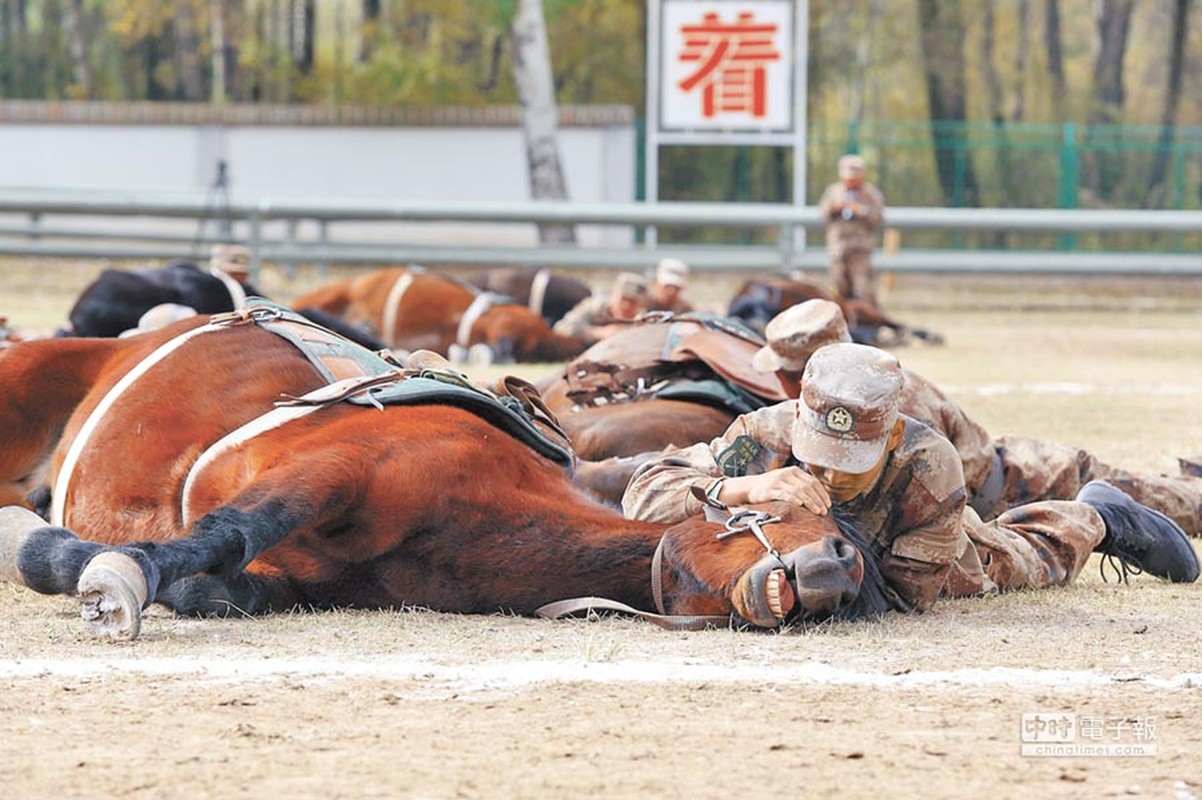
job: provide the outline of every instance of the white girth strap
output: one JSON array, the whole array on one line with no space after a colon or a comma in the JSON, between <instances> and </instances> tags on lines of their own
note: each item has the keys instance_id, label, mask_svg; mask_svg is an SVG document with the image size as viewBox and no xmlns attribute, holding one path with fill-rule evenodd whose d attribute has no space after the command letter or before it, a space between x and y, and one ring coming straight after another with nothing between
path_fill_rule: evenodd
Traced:
<instances>
[{"instance_id":1,"label":"white girth strap","mask_svg":"<svg viewBox=\"0 0 1202 800\"><path fill-rule=\"evenodd\" d=\"M245 307L247 297L244 289L240 283L230 275L217 267L210 267L210 274L222 281L230 295L233 306L233 310L239 310Z\"/></svg>"},{"instance_id":2,"label":"white girth strap","mask_svg":"<svg viewBox=\"0 0 1202 800\"><path fill-rule=\"evenodd\" d=\"M488 310L493 306L496 297L494 293L488 292L482 292L476 296L471 304L464 312L460 319L457 331L457 344L465 349L469 347L472 328L477 320Z\"/></svg>"},{"instance_id":3,"label":"white girth strap","mask_svg":"<svg viewBox=\"0 0 1202 800\"><path fill-rule=\"evenodd\" d=\"M382 336L384 343L390 347L394 344L400 305L403 297L412 284L415 277L425 271L412 265L401 275L393 285L385 301L383 312Z\"/></svg>"},{"instance_id":4,"label":"white girth strap","mask_svg":"<svg viewBox=\"0 0 1202 800\"><path fill-rule=\"evenodd\" d=\"M544 268L535 274L532 280L528 304L528 308L535 313L542 316L546 293L551 276L550 268Z\"/></svg>"},{"instance_id":5,"label":"white girth strap","mask_svg":"<svg viewBox=\"0 0 1202 800\"><path fill-rule=\"evenodd\" d=\"M124 392L149 370L186 342L199 335L213 331L227 329L227 325L209 323L182 333L158 347L119 380L105 395L89 415L72 442L57 475L52 496L51 525L65 527L65 512L68 492L76 465L91 436L105 415Z\"/></svg>"},{"instance_id":6,"label":"white girth strap","mask_svg":"<svg viewBox=\"0 0 1202 800\"><path fill-rule=\"evenodd\" d=\"M195 482L200 473L220 455L260 434L278 427L289 421L299 418L325 407L325 405L290 405L277 407L234 430L207 448L194 462L185 480L181 494L181 523L185 528L192 522L191 495Z\"/></svg>"}]
</instances>

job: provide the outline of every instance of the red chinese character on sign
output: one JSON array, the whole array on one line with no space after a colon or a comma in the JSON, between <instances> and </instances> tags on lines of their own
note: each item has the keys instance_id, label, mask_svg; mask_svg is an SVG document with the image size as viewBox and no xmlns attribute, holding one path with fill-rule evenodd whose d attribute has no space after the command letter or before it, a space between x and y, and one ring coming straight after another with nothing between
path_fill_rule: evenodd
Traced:
<instances>
[{"instance_id":1,"label":"red chinese character on sign","mask_svg":"<svg viewBox=\"0 0 1202 800\"><path fill-rule=\"evenodd\" d=\"M684 47L679 56L681 62L698 62L697 70L677 84L686 93L700 86L702 95L702 113L705 118L712 118L721 113L747 113L755 117L763 117L766 113L766 64L780 59L781 55L772 45L778 26L774 23L756 23L752 12L739 12L734 23L723 23L714 11L703 15L701 24L681 25L680 30L684 40Z\"/></svg>"}]
</instances>

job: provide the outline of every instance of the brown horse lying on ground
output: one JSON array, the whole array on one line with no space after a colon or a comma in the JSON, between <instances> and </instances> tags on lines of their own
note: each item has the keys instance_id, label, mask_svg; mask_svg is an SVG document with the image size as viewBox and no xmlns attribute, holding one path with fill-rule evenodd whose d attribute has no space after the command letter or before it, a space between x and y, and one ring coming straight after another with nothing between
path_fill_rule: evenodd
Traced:
<instances>
[{"instance_id":1,"label":"brown horse lying on ground","mask_svg":"<svg viewBox=\"0 0 1202 800\"><path fill-rule=\"evenodd\" d=\"M747 365L764 340L737 322L704 314L685 314L666 321L643 321L597 343L539 384L540 393L581 459L576 482L604 501L618 505L629 478L643 462L668 447L684 447L721 436L738 415L789 398L776 376L756 372Z\"/></svg>"},{"instance_id":2,"label":"brown horse lying on ground","mask_svg":"<svg viewBox=\"0 0 1202 800\"><path fill-rule=\"evenodd\" d=\"M778 275L747 280L734 295L728 307L728 315L740 320L757 331L762 331L767 322L782 311L796 304L813 299L833 300L841 307L854 341L865 344L884 346L903 344L912 337L933 344L942 344L944 340L941 334L919 328L913 328L890 318L875 304L859 299L834 298L821 286L799 278Z\"/></svg>"},{"instance_id":3,"label":"brown horse lying on ground","mask_svg":"<svg viewBox=\"0 0 1202 800\"><path fill-rule=\"evenodd\" d=\"M595 344L538 385L541 395L581 458L595 460L660 450L669 445L686 446L721 435L737 415L789 398L776 376L757 373L748 366L752 356L763 344L761 337L738 323L710 315L690 314L663 321L650 320L636 324Z\"/></svg>"},{"instance_id":4,"label":"brown horse lying on ground","mask_svg":"<svg viewBox=\"0 0 1202 800\"><path fill-rule=\"evenodd\" d=\"M592 292L587 283L565 276L553 274L549 268L538 269L525 267L504 267L494 269L469 277L469 282L480 289L509 297L512 301L525 305L553 325L581 301L590 296Z\"/></svg>"},{"instance_id":5,"label":"brown horse lying on ground","mask_svg":"<svg viewBox=\"0 0 1202 800\"><path fill-rule=\"evenodd\" d=\"M0 577L44 593L78 593L84 617L96 634L133 639L139 632L141 608L153 601L189 615L255 614L297 607L416 605L460 613L534 612L548 602L597 594L645 610L658 601L670 615L731 614L762 628L813 616L875 614L888 608L872 554L865 555L829 518L802 516L794 522L732 526L694 520L672 526L628 520L583 496L570 480L570 453L539 432L547 430L522 391L497 399L448 372L407 372L273 307L258 307L247 312L184 320L159 330L119 340L51 339L19 343L0 352L0 478L12 486L50 462L51 526L25 508L0 510Z\"/></svg>"},{"instance_id":6,"label":"brown horse lying on ground","mask_svg":"<svg viewBox=\"0 0 1202 800\"><path fill-rule=\"evenodd\" d=\"M319 288L296 299L293 305L298 312L316 309L342 317L352 324L366 326L390 347L409 351L424 349L446 355L453 345L466 350L474 345L483 344L489 348L493 362L520 362L559 361L570 357L584 349L580 341L554 333L541 316L522 305L502 301L494 295L483 293L466 283L416 268L387 268L344 280Z\"/></svg>"}]
</instances>

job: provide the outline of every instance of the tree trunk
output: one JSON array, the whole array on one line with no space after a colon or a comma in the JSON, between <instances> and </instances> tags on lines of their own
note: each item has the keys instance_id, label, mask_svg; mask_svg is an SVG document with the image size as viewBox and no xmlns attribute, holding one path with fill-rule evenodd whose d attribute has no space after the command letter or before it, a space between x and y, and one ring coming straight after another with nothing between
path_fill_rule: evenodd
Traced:
<instances>
[{"instance_id":1,"label":"tree trunk","mask_svg":"<svg viewBox=\"0 0 1202 800\"><path fill-rule=\"evenodd\" d=\"M210 16L210 40L212 83L210 97L210 102L214 105L223 105L227 99L226 64L227 52L225 34L225 15L222 0L210 0L209 4Z\"/></svg>"},{"instance_id":2,"label":"tree trunk","mask_svg":"<svg viewBox=\"0 0 1202 800\"><path fill-rule=\"evenodd\" d=\"M313 72L315 61L315 46L316 0L300 0L296 18L297 33L294 37L293 62L300 76L310 76Z\"/></svg>"},{"instance_id":3,"label":"tree trunk","mask_svg":"<svg viewBox=\"0 0 1202 800\"><path fill-rule=\"evenodd\" d=\"M511 31L513 73L522 110L523 128L526 144L531 195L536 200L567 200L568 194L558 150L557 131L558 110L554 94L552 73L541 0L521 0ZM540 241L544 243L575 243L575 233L572 225L539 225Z\"/></svg>"},{"instance_id":4,"label":"tree trunk","mask_svg":"<svg viewBox=\"0 0 1202 800\"><path fill-rule=\"evenodd\" d=\"M1095 20L1098 37L1093 74L1093 85L1090 100L1089 122L1094 125L1112 125L1121 121L1125 95L1123 72L1132 12L1135 0L1097 0L1095 7ZM1083 162L1083 182L1090 187L1095 203L1106 204L1111 198L1122 177L1123 167L1122 160L1111 152L1089 152Z\"/></svg>"},{"instance_id":5,"label":"tree trunk","mask_svg":"<svg viewBox=\"0 0 1202 800\"><path fill-rule=\"evenodd\" d=\"M204 98L203 76L199 54L199 24L189 3L181 3L172 19L173 53L177 71L177 91L179 98L186 102L202 102Z\"/></svg>"},{"instance_id":6,"label":"tree trunk","mask_svg":"<svg viewBox=\"0 0 1202 800\"><path fill-rule=\"evenodd\" d=\"M366 63L370 60L376 49L380 34L381 0L362 0L362 19L360 40L359 63Z\"/></svg>"},{"instance_id":7,"label":"tree trunk","mask_svg":"<svg viewBox=\"0 0 1202 800\"><path fill-rule=\"evenodd\" d=\"M1048 64L1047 68L1051 84L1051 94L1052 112L1060 120L1064 120L1067 115L1066 103L1067 91L1063 59L1063 53L1060 23L1059 0L1045 0L1045 19L1044 38Z\"/></svg>"},{"instance_id":8,"label":"tree trunk","mask_svg":"<svg viewBox=\"0 0 1202 800\"><path fill-rule=\"evenodd\" d=\"M918 0L924 71L936 164L944 202L950 206L961 200L964 205L972 206L978 203L975 173L967 156L961 132L945 138L940 122L964 123L966 119L966 66L963 49L965 38L965 25L958 0ZM963 187L963 198L957 196L958 185ZM950 145L952 153L944 152Z\"/></svg>"},{"instance_id":9,"label":"tree trunk","mask_svg":"<svg viewBox=\"0 0 1202 800\"><path fill-rule=\"evenodd\" d=\"M1172 39L1168 65L1168 79L1161 117L1157 146L1153 156L1144 203L1145 207L1163 206L1167 196L1164 185L1167 172L1176 114L1182 91L1184 66L1191 0L1174 0Z\"/></svg>"},{"instance_id":10,"label":"tree trunk","mask_svg":"<svg viewBox=\"0 0 1202 800\"><path fill-rule=\"evenodd\" d=\"M1025 117L1025 75L1028 52L1028 28L1029 22L1030 0L1018 0L1017 11L1017 42L1014 61L1015 77L1013 95L1013 101L1009 118L1014 122L1020 122Z\"/></svg>"},{"instance_id":11,"label":"tree trunk","mask_svg":"<svg viewBox=\"0 0 1202 800\"><path fill-rule=\"evenodd\" d=\"M982 17L982 47L981 60L988 92L989 116L994 125L999 127L1005 122L1004 103L1004 91L1001 78L995 62L995 54L996 24L993 0L986 0L981 7Z\"/></svg>"},{"instance_id":12,"label":"tree trunk","mask_svg":"<svg viewBox=\"0 0 1202 800\"><path fill-rule=\"evenodd\" d=\"M1095 7L1095 18L1098 36L1098 44L1093 73L1093 91L1090 115L1091 123L1116 123L1121 119L1124 96L1123 70L1133 7L1135 0L1097 0Z\"/></svg>"},{"instance_id":13,"label":"tree trunk","mask_svg":"<svg viewBox=\"0 0 1202 800\"><path fill-rule=\"evenodd\" d=\"M93 83L84 28L84 16L81 0L65 0L63 10L63 21L66 31L68 51L72 63L75 88L72 94L75 99L93 99Z\"/></svg>"}]
</instances>

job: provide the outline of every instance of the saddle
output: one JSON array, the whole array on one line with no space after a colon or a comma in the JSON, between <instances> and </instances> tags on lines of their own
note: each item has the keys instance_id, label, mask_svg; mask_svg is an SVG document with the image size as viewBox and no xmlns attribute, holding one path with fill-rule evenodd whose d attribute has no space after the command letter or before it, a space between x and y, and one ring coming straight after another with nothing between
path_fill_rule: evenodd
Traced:
<instances>
[{"instance_id":1,"label":"saddle","mask_svg":"<svg viewBox=\"0 0 1202 800\"><path fill-rule=\"evenodd\" d=\"M512 375L501 379L490 389L475 385L466 375L450 368L407 369L387 351L372 352L312 322L284 306L256 296L248 300L245 310L212 317L214 323L242 324L250 321L286 340L300 351L327 380L327 385L299 398L287 397L277 406L312 406L343 402L378 407L389 405L452 405L469 411L533 449L537 453L569 469L574 463L574 453L567 437L533 385Z\"/></svg>"},{"instance_id":2,"label":"saddle","mask_svg":"<svg viewBox=\"0 0 1202 800\"><path fill-rule=\"evenodd\" d=\"M580 407L635 401L656 397L664 399L683 399L727 408L739 415L789 398L775 375L757 372L751 366L752 355L765 343L759 336L735 320L707 314L689 314L674 317L668 315L647 320L667 324L662 343L648 341L645 345L625 348L622 355L607 352L609 348L592 350L592 355L601 359L574 362L564 371L568 398ZM607 355L615 360L603 360Z\"/></svg>"}]
</instances>

